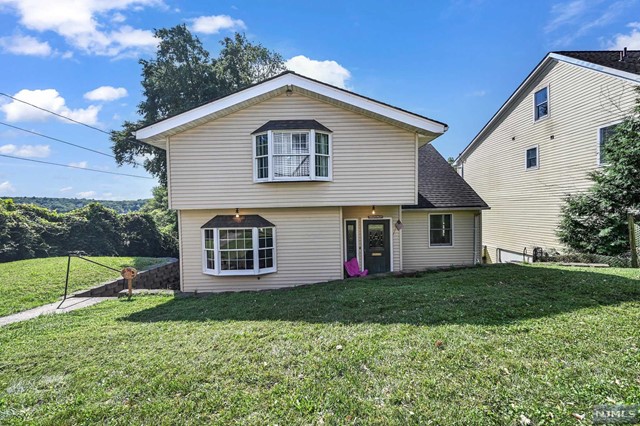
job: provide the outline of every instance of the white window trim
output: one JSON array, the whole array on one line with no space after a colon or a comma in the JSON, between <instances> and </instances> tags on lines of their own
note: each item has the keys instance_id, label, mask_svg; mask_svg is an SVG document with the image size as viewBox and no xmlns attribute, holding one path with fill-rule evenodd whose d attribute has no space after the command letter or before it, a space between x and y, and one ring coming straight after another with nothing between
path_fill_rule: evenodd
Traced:
<instances>
[{"instance_id":1,"label":"white window trim","mask_svg":"<svg viewBox=\"0 0 640 426\"><path fill-rule=\"evenodd\" d=\"M273 252L273 267L260 269L259 266L259 234L258 227L248 228L207 228L201 229L202 272L207 275L222 276L251 276L262 275L277 272L276 228L268 226L260 228L272 228ZM219 230L232 230L236 231L240 229L251 229L252 231L254 270L229 271L220 269ZM214 257L215 269L211 269L207 268L207 264L205 244L205 231L213 229L214 235Z\"/></svg>"},{"instance_id":2,"label":"white window trim","mask_svg":"<svg viewBox=\"0 0 640 426\"><path fill-rule=\"evenodd\" d=\"M273 167L273 135L274 131L271 130L253 135L252 140L252 145L253 177L254 183L277 182L294 182L317 181L332 181L333 172L332 168L333 162L333 148L332 133L328 132L311 129L289 129L277 132L279 133L307 133L309 146L309 176L297 177L284 177L275 178ZM328 163L328 177L316 176L316 160L315 137L316 133L319 133L328 135L329 150ZM256 151L256 146L257 136L268 134L268 178L258 178Z\"/></svg>"},{"instance_id":3,"label":"white window trim","mask_svg":"<svg viewBox=\"0 0 640 426\"><path fill-rule=\"evenodd\" d=\"M538 170L540 166L540 154L539 145L534 145L526 148L525 147L524 163L525 171L527 171ZM534 167L527 167L527 152L532 149L536 148L536 166Z\"/></svg>"},{"instance_id":4,"label":"white window trim","mask_svg":"<svg viewBox=\"0 0 640 426\"><path fill-rule=\"evenodd\" d=\"M539 122L545 120L549 118L551 112L550 103L550 85L549 84L537 87L533 92L533 122ZM547 93L547 113L544 117L536 118L536 113L537 107L535 97L536 93L546 89Z\"/></svg>"},{"instance_id":5,"label":"white window trim","mask_svg":"<svg viewBox=\"0 0 640 426\"><path fill-rule=\"evenodd\" d=\"M436 212L428 214L427 223L427 236L429 248L455 248L455 230L454 217L455 215L451 212ZM451 245L445 244L431 244L431 217L436 215L451 215Z\"/></svg>"},{"instance_id":6,"label":"white window trim","mask_svg":"<svg viewBox=\"0 0 640 426\"><path fill-rule=\"evenodd\" d=\"M601 130L608 127L618 125L624 121L623 119L620 119L598 127L597 130L597 135L596 139L597 143L596 148L596 167L602 167L608 163L601 162Z\"/></svg>"}]
</instances>

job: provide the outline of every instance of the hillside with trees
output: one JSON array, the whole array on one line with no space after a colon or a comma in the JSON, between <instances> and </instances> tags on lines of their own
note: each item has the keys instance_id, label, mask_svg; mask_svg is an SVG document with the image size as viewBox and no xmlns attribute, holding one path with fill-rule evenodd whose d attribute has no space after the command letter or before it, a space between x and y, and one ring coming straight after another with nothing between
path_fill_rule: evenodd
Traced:
<instances>
[{"instance_id":1,"label":"hillside with trees","mask_svg":"<svg viewBox=\"0 0 640 426\"><path fill-rule=\"evenodd\" d=\"M0 200L0 262L65 255L71 252L81 252L87 255L124 256L147 256L154 257L177 256L177 239L171 231L162 232L154 217L153 208L146 212L133 212L121 214L98 203L93 203L81 208L64 213L57 212L31 204L19 204L10 200Z\"/></svg>"},{"instance_id":2,"label":"hillside with trees","mask_svg":"<svg viewBox=\"0 0 640 426\"><path fill-rule=\"evenodd\" d=\"M148 200L144 199L132 200L120 200L118 201L110 200L81 199L75 198L34 197L0 197L0 200L12 199L16 204L30 204L45 208L60 213L65 213L76 209L81 208L93 203L98 203L121 214L138 211L143 207Z\"/></svg>"}]
</instances>

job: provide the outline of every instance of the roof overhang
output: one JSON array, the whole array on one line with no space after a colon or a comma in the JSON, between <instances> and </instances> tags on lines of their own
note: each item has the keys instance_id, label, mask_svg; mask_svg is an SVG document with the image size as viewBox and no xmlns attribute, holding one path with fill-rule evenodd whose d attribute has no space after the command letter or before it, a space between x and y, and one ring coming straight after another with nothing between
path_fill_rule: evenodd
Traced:
<instances>
[{"instance_id":1,"label":"roof overhang","mask_svg":"<svg viewBox=\"0 0 640 426\"><path fill-rule=\"evenodd\" d=\"M458 166L460 161L469 153L493 126L498 120L502 118L503 113L509 108L514 100L521 96L529 87L547 68L552 63L561 61L567 63L620 78L635 83L640 83L640 75L635 74L600 65L552 52L548 54L534 69L493 116L473 139L458 156L454 162L454 166Z\"/></svg>"},{"instance_id":2,"label":"roof overhang","mask_svg":"<svg viewBox=\"0 0 640 426\"><path fill-rule=\"evenodd\" d=\"M139 140L164 149L167 137L181 132L287 92L292 91L344 108L354 111L417 133L421 143L428 143L445 132L449 128L446 124L354 93L349 91L290 72L286 72L277 76L201 106L142 128L135 132L135 136Z\"/></svg>"}]
</instances>

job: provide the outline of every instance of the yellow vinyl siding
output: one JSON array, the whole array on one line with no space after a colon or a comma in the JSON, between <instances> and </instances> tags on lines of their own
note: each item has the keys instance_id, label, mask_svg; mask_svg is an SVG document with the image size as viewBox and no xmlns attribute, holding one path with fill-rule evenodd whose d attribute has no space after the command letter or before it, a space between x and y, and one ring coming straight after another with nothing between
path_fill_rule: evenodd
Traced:
<instances>
[{"instance_id":1,"label":"yellow vinyl siding","mask_svg":"<svg viewBox=\"0 0 640 426\"><path fill-rule=\"evenodd\" d=\"M556 231L565 195L585 191L590 185L587 174L597 168L598 150L598 128L621 119L632 107L635 95L631 84L618 78L563 62L557 62L547 68L503 114L463 159L464 177L492 209L483 213L483 242L489 246L489 254L495 262L497 247L521 254L525 247L530 255L534 246L562 249L556 235ZM533 93L548 84L549 90L549 116L537 122L533 119ZM539 169L525 171L525 149L538 145L539 152Z\"/></svg>"},{"instance_id":2,"label":"yellow vinyl siding","mask_svg":"<svg viewBox=\"0 0 640 426\"><path fill-rule=\"evenodd\" d=\"M173 209L184 209L323 206L412 204L416 202L416 141L415 134L383 122L298 94L290 96L281 95L171 137L168 146L170 159L170 196ZM283 120L288 119L315 119L333 131L332 154L333 182L295 182L253 183L253 142L251 133L269 120Z\"/></svg>"},{"instance_id":3,"label":"yellow vinyl siding","mask_svg":"<svg viewBox=\"0 0 640 426\"><path fill-rule=\"evenodd\" d=\"M212 276L203 273L202 252L202 235L201 226L218 214L234 214L234 210L181 210L180 215L180 257L182 272L182 291L213 292L271 289L333 280L342 278L340 207L327 207L325 208L302 208L243 210L241 214L258 214L276 225L276 250L277 272L259 276Z\"/></svg>"},{"instance_id":4,"label":"yellow vinyl siding","mask_svg":"<svg viewBox=\"0 0 640 426\"><path fill-rule=\"evenodd\" d=\"M403 210L403 217L404 228L402 237L403 253L403 266L405 270L419 270L432 267L455 265L474 265L474 216L480 213L475 211L436 211L430 212L422 210ZM453 247L429 247L428 217L429 213L436 214L452 214L453 226ZM476 229L476 250L475 255L479 258L481 254L480 229Z\"/></svg>"}]
</instances>

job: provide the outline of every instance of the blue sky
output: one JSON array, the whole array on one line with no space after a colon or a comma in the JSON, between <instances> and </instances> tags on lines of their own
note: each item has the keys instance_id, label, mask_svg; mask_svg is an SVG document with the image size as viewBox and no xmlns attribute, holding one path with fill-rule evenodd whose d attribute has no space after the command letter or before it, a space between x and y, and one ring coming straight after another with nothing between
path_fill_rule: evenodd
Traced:
<instances>
[{"instance_id":1,"label":"blue sky","mask_svg":"<svg viewBox=\"0 0 640 426\"><path fill-rule=\"evenodd\" d=\"M433 144L446 157L458 154L548 51L559 50L640 49L640 0L504 1L475 0L433 1L331 1L315 2L285 1L262 2L250 1L96 0L0 0L0 91L105 130L118 128L124 119L136 120L136 106L141 99L139 58L151 57L156 43L150 30L186 23L214 55L219 49L218 40L237 31L244 31L250 39L282 54L291 69L450 124L450 130ZM155 181L43 165L0 157L0 195L53 196L107 199L148 198ZM0 154L146 176L141 168L117 167L111 158L77 149L0 125ZM98 150L110 153L108 136L0 97L0 121Z\"/></svg>"}]
</instances>

